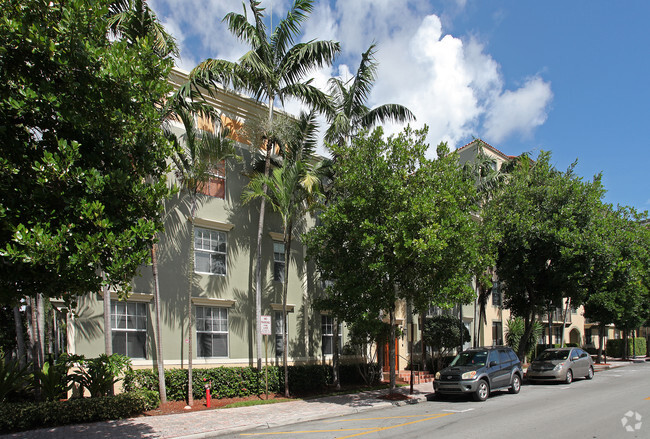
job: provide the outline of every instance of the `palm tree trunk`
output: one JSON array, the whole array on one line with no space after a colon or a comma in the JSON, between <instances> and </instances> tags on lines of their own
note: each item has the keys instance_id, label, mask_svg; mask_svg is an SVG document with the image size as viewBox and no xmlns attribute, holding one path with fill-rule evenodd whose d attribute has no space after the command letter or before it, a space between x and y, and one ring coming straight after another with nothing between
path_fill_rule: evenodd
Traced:
<instances>
[{"instance_id":1,"label":"palm tree trunk","mask_svg":"<svg viewBox=\"0 0 650 439\"><path fill-rule=\"evenodd\" d=\"M159 390L160 400L162 404L167 403L163 355L161 323L161 306L159 286L158 266L157 259L157 243L152 242L151 249L152 266L154 290L154 301L156 320L155 326L156 346L157 364L158 372Z\"/></svg>"},{"instance_id":2,"label":"palm tree trunk","mask_svg":"<svg viewBox=\"0 0 650 439\"><path fill-rule=\"evenodd\" d=\"M265 218L265 214L266 196L261 197L257 236L256 251L255 280L255 297L256 319L256 341L257 369L261 371L262 365L262 346L261 323L261 317L262 275L261 271L262 265L262 243ZM270 173L270 161L272 150L274 146L273 142L267 139L266 150L264 173L265 177L268 177ZM268 119L270 123L273 118L273 99L269 93L269 112ZM268 187L264 183L263 188L264 195L267 195Z\"/></svg>"},{"instance_id":3,"label":"palm tree trunk","mask_svg":"<svg viewBox=\"0 0 650 439\"><path fill-rule=\"evenodd\" d=\"M104 328L104 353L108 356L112 355L112 338L111 315L111 294L107 285L102 285L103 297L103 308L104 314L103 318ZM104 281L106 278L105 273L101 273Z\"/></svg>"},{"instance_id":4,"label":"palm tree trunk","mask_svg":"<svg viewBox=\"0 0 650 439\"><path fill-rule=\"evenodd\" d=\"M192 330L193 326L192 297L194 266L195 262L194 257L194 251L195 247L194 243L195 239L194 221L195 207L195 202L193 198L192 202L190 224L191 243L190 252L190 258L188 280L188 384L187 403L190 408L193 404L193 341Z\"/></svg>"},{"instance_id":5,"label":"palm tree trunk","mask_svg":"<svg viewBox=\"0 0 650 439\"><path fill-rule=\"evenodd\" d=\"M18 306L14 306L13 310L14 316L16 334L17 346L17 351L19 362L21 367L24 367L27 361L26 350L24 336L24 330L22 322L21 314Z\"/></svg>"},{"instance_id":6,"label":"palm tree trunk","mask_svg":"<svg viewBox=\"0 0 650 439\"><path fill-rule=\"evenodd\" d=\"M37 327L39 355L39 364L41 369L45 361L45 308L44 303L46 299L44 295L38 293L37 298Z\"/></svg>"},{"instance_id":7,"label":"palm tree trunk","mask_svg":"<svg viewBox=\"0 0 650 439\"><path fill-rule=\"evenodd\" d=\"M283 353L284 375L285 397L289 397L290 395L288 373L288 331L287 310L288 280L290 260L291 232L292 225L290 222L285 231L284 241L285 247L284 258L285 258L282 306L283 306Z\"/></svg>"}]
</instances>

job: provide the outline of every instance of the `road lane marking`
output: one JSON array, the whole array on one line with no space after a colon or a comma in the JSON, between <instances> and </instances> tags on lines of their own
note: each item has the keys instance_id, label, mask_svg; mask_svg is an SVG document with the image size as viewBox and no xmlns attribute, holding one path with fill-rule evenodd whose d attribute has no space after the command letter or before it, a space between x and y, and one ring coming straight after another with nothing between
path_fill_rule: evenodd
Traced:
<instances>
[{"instance_id":1,"label":"road lane marking","mask_svg":"<svg viewBox=\"0 0 650 439\"><path fill-rule=\"evenodd\" d=\"M650 397L646 398L644 399L646 400L650 400Z\"/></svg>"},{"instance_id":2,"label":"road lane marking","mask_svg":"<svg viewBox=\"0 0 650 439\"><path fill-rule=\"evenodd\" d=\"M470 409L460 410L452 410L450 409L446 410L442 410L446 412L459 413L463 413L468 412L474 410L474 408L468 408Z\"/></svg>"},{"instance_id":3,"label":"road lane marking","mask_svg":"<svg viewBox=\"0 0 650 439\"><path fill-rule=\"evenodd\" d=\"M383 417L363 418L359 418L339 420L329 420L323 422L325 423L348 422L360 421L375 420L391 419L414 418L419 418L435 416L431 414L427 414L425 415L407 415L399 416Z\"/></svg>"},{"instance_id":4,"label":"road lane marking","mask_svg":"<svg viewBox=\"0 0 650 439\"><path fill-rule=\"evenodd\" d=\"M336 432L356 431L363 430L376 430L376 427L371 427L363 428L359 428L341 429L317 430L291 431L289 432L286 431L282 432L272 432L250 433L242 433L239 435L246 436L251 436L274 435L304 434L315 433Z\"/></svg>"},{"instance_id":5,"label":"road lane marking","mask_svg":"<svg viewBox=\"0 0 650 439\"><path fill-rule=\"evenodd\" d=\"M430 417L421 419L414 421L408 422L393 426L378 428L368 431L346 436L339 438L340 439L347 439L364 435L377 432L389 430L395 428L401 427L430 420L435 419L446 416L452 415L452 413L447 413L441 414L434 415Z\"/></svg>"}]
</instances>

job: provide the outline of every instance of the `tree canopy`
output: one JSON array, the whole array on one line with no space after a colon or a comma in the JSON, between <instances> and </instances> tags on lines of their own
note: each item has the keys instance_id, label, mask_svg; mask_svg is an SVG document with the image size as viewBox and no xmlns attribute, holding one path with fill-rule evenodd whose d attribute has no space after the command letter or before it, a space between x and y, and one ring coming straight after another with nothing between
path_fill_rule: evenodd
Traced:
<instances>
[{"instance_id":1,"label":"tree canopy","mask_svg":"<svg viewBox=\"0 0 650 439\"><path fill-rule=\"evenodd\" d=\"M151 240L161 228L161 199L166 193L166 158L171 150L161 131L162 114L160 110L170 89L166 80L172 64L171 57L161 55L151 37L123 38L121 33L110 37L110 2L21 0L3 0L0 22L0 131L3 140L0 160L0 301L7 302L17 297L42 293L48 296L73 295L99 290L104 272L107 284L126 290L138 269L148 258Z\"/></svg>"},{"instance_id":2,"label":"tree canopy","mask_svg":"<svg viewBox=\"0 0 650 439\"><path fill-rule=\"evenodd\" d=\"M559 171L550 164L551 155L543 151L535 162L524 155L508 178L508 183L489 201L484 210L484 222L498 232L496 270L500 281L504 283L504 304L516 316L521 316L524 320L526 329L519 347L519 356L523 358L536 316L552 307L562 306L564 297L574 298L574 303L580 303L584 298L588 263L584 250L593 237L590 232L593 217L599 206L604 192L598 175L591 181L584 181L573 173L574 165L564 172Z\"/></svg>"}]
</instances>

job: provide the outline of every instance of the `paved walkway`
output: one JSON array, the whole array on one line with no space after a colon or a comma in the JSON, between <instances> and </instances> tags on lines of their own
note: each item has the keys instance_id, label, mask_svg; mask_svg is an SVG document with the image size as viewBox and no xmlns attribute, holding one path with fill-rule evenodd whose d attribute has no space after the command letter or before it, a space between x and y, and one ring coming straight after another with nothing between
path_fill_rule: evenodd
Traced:
<instances>
[{"instance_id":1,"label":"paved walkway","mask_svg":"<svg viewBox=\"0 0 650 439\"><path fill-rule=\"evenodd\" d=\"M426 395L433 391L432 383L423 383L415 386L411 401L389 402L378 397L388 393L387 389L378 390L349 395L343 395L273 404L227 409L206 410L192 413L132 418L120 420L65 426L35 430L0 436L1 439L16 438L52 439L111 438L169 438L196 439L209 437L257 428L266 428L341 415L347 415L369 410L397 405L426 401ZM400 393L409 395L409 386L397 388Z\"/></svg>"},{"instance_id":2,"label":"paved walkway","mask_svg":"<svg viewBox=\"0 0 650 439\"><path fill-rule=\"evenodd\" d=\"M183 414L132 418L120 420L65 426L35 430L0 436L0 439L34 439L129 438L160 438L197 439L223 435L256 428L267 428L306 421L353 414L373 409L426 401L428 394L432 393L432 383L414 384L414 392L410 401L391 402L378 398L388 393L387 389L378 390L349 395L334 396L315 399L239 408L207 410ZM631 361L609 360L606 365L594 365L597 372L608 369L629 365ZM409 386L397 388L400 393L409 395Z\"/></svg>"}]
</instances>

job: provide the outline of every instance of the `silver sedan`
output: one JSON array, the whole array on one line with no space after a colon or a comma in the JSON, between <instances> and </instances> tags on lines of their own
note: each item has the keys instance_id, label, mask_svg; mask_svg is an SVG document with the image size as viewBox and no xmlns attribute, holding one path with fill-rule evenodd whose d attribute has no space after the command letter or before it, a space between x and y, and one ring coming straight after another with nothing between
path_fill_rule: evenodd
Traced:
<instances>
[{"instance_id":1,"label":"silver sedan","mask_svg":"<svg viewBox=\"0 0 650 439\"><path fill-rule=\"evenodd\" d=\"M579 348L555 348L547 349L543 352L532 362L528 368L526 376L530 382L555 380L556 381L561 381L567 384L571 383L575 377L583 377L587 379L592 379L594 375L593 361L588 353Z\"/></svg>"}]
</instances>

